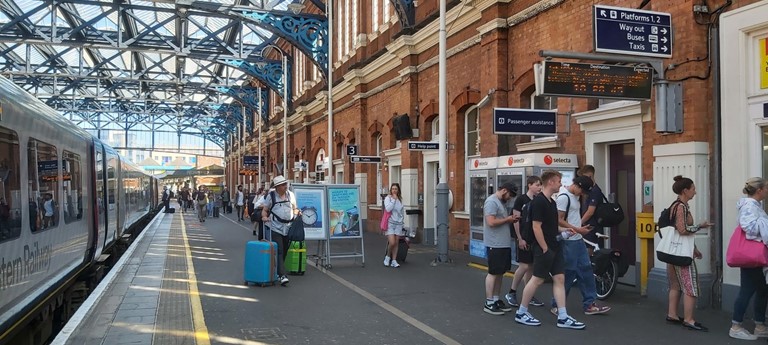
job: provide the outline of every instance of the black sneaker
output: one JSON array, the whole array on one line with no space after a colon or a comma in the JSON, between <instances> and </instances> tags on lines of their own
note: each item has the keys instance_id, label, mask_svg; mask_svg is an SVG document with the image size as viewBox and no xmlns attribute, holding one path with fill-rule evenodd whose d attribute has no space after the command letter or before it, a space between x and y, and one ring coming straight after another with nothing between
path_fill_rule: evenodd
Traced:
<instances>
[{"instance_id":1,"label":"black sneaker","mask_svg":"<svg viewBox=\"0 0 768 345\"><path fill-rule=\"evenodd\" d=\"M283 286L285 286L288 282L289 284L289 279L285 276L281 276L279 279L280 284Z\"/></svg>"},{"instance_id":2,"label":"black sneaker","mask_svg":"<svg viewBox=\"0 0 768 345\"><path fill-rule=\"evenodd\" d=\"M499 305L493 302L490 303L490 305L488 302L484 303L484 311L487 313L494 315L504 315L504 311L500 309Z\"/></svg>"},{"instance_id":3,"label":"black sneaker","mask_svg":"<svg viewBox=\"0 0 768 345\"><path fill-rule=\"evenodd\" d=\"M502 300L497 300L495 303L499 308L501 311L506 312L510 312L514 309L513 308L504 303Z\"/></svg>"}]
</instances>

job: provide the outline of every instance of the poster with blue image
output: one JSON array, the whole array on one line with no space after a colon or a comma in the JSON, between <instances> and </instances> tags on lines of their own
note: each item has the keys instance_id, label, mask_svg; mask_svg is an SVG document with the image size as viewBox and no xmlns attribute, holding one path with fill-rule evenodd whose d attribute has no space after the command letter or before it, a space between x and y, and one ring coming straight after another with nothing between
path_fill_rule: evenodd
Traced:
<instances>
[{"instance_id":1,"label":"poster with blue image","mask_svg":"<svg viewBox=\"0 0 768 345\"><path fill-rule=\"evenodd\" d=\"M305 240L326 240L328 232L323 228L326 223L325 214L326 214L325 191L325 187L320 185L296 184L292 187L296 198L297 205L301 212L301 218L304 223L305 235Z\"/></svg>"},{"instance_id":2,"label":"poster with blue image","mask_svg":"<svg viewBox=\"0 0 768 345\"><path fill-rule=\"evenodd\" d=\"M329 221L329 234L331 238L353 238L362 236L360 224L359 199L359 186L329 186L328 191Z\"/></svg>"}]
</instances>

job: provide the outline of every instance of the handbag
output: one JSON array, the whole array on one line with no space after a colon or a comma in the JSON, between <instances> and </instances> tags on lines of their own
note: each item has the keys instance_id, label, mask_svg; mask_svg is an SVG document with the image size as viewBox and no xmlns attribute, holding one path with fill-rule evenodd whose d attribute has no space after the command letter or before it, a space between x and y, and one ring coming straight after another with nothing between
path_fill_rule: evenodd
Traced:
<instances>
[{"instance_id":1,"label":"handbag","mask_svg":"<svg viewBox=\"0 0 768 345\"><path fill-rule=\"evenodd\" d=\"M768 247L765 246L762 241L753 241L746 238L745 232L739 224L735 229L729 242L726 254L726 262L729 267L752 268L768 266Z\"/></svg>"},{"instance_id":2,"label":"handbag","mask_svg":"<svg viewBox=\"0 0 768 345\"><path fill-rule=\"evenodd\" d=\"M685 236L681 235L674 227L668 226L659 230L659 233L661 240L657 246L656 249L657 258L661 261L676 266L687 266L692 265L694 248L694 236L689 235Z\"/></svg>"},{"instance_id":3,"label":"handbag","mask_svg":"<svg viewBox=\"0 0 768 345\"><path fill-rule=\"evenodd\" d=\"M289 241L301 242L305 240L305 236L304 223L301 217L297 217L292 221L288 230L287 237Z\"/></svg>"},{"instance_id":4,"label":"handbag","mask_svg":"<svg viewBox=\"0 0 768 345\"><path fill-rule=\"evenodd\" d=\"M599 227L611 227L616 226L623 222L625 215L623 209L619 203L615 203L609 202L603 194L603 201L597 205L594 213L594 217Z\"/></svg>"},{"instance_id":5,"label":"handbag","mask_svg":"<svg viewBox=\"0 0 768 345\"><path fill-rule=\"evenodd\" d=\"M384 211L380 223L380 228L382 232L384 232L388 230L389 219L390 219L392 212L386 211Z\"/></svg>"}]
</instances>

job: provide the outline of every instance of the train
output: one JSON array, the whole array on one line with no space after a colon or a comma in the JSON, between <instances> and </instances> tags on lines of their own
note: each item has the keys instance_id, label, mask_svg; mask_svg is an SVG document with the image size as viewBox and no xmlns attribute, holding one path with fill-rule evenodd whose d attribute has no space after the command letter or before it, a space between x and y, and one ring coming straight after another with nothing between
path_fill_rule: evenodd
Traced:
<instances>
[{"instance_id":1,"label":"train","mask_svg":"<svg viewBox=\"0 0 768 345\"><path fill-rule=\"evenodd\" d=\"M0 76L0 344L41 344L46 342L66 321L97 282L121 250L125 250L135 228L154 214L159 204L159 181L122 156L114 149L62 116L56 111L6 78Z\"/></svg>"}]
</instances>

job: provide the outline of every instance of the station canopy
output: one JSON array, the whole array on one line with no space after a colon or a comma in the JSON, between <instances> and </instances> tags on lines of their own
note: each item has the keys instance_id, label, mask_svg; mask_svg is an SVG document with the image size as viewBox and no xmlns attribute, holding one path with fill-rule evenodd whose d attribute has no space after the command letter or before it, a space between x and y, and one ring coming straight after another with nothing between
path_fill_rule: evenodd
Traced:
<instances>
[{"instance_id":1,"label":"station canopy","mask_svg":"<svg viewBox=\"0 0 768 345\"><path fill-rule=\"evenodd\" d=\"M325 49L322 34L325 3L318 0L243 0L179 1L0 0L0 74L16 83L83 128L105 140L119 132L125 148L158 150L166 136L179 149L186 145L182 137L200 140L202 146L222 152L236 131L252 131L258 114L266 120L267 87L279 92L287 84L282 78L281 58L263 56L266 47L275 45L276 40L283 39L291 43L302 41L307 54L322 64L322 52L310 50L315 46ZM301 13L310 6L323 15Z\"/></svg>"}]
</instances>

